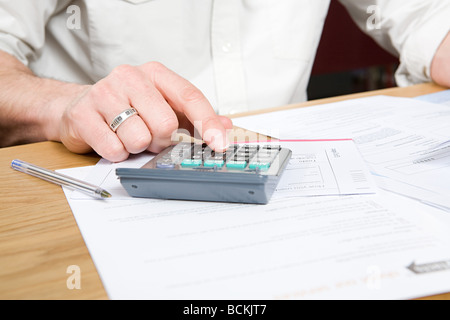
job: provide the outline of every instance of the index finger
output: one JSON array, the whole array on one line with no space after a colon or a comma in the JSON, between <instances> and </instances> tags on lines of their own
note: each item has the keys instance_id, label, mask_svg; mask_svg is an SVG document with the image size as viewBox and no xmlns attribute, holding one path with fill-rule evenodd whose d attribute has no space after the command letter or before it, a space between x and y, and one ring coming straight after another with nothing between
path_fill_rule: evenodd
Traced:
<instances>
[{"instance_id":1,"label":"index finger","mask_svg":"<svg viewBox=\"0 0 450 320\"><path fill-rule=\"evenodd\" d=\"M174 110L183 113L201 134L204 141L213 149L217 151L224 151L229 145L226 129L219 117L215 112L213 108L202 92L187 80L177 74L159 63L151 62L139 67L150 77L154 85Z\"/></svg>"}]
</instances>

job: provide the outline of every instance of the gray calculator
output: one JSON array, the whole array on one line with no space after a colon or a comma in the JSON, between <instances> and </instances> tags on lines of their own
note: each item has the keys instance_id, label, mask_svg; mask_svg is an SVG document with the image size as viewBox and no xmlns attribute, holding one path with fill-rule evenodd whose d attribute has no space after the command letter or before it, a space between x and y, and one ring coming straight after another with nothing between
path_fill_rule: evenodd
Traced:
<instances>
[{"instance_id":1,"label":"gray calculator","mask_svg":"<svg viewBox=\"0 0 450 320\"><path fill-rule=\"evenodd\" d=\"M121 183L130 196L145 198L172 199L263 204L268 203L292 154L291 150L277 145L264 145L242 144L231 145L225 152L215 152L205 144L199 144L182 142L166 149L140 168L116 168L116 173Z\"/></svg>"}]
</instances>

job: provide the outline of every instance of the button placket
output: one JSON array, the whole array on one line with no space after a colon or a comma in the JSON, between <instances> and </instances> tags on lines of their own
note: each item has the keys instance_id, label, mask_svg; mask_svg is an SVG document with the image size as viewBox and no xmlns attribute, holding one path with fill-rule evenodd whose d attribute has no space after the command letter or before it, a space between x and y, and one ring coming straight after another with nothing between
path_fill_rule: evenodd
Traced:
<instances>
[{"instance_id":1,"label":"button placket","mask_svg":"<svg viewBox=\"0 0 450 320\"><path fill-rule=\"evenodd\" d=\"M229 114L239 112L248 111L246 88L240 42L239 5L239 0L214 0L212 19L211 39L213 60L218 106L218 110L220 114Z\"/></svg>"}]
</instances>

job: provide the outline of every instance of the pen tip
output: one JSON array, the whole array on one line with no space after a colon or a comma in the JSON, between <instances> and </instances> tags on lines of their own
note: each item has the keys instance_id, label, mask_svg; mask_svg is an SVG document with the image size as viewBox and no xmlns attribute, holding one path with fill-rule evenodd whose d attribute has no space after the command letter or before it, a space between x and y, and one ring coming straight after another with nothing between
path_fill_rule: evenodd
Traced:
<instances>
[{"instance_id":1,"label":"pen tip","mask_svg":"<svg viewBox=\"0 0 450 320\"><path fill-rule=\"evenodd\" d=\"M101 197L104 198L111 198L112 196L109 192L105 191L102 191L101 193Z\"/></svg>"}]
</instances>

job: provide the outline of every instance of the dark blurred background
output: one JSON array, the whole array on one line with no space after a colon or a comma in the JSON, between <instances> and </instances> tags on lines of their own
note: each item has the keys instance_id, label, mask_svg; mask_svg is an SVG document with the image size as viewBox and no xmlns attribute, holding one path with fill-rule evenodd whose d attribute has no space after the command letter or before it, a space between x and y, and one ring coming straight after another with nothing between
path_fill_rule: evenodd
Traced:
<instances>
[{"instance_id":1,"label":"dark blurred background","mask_svg":"<svg viewBox=\"0 0 450 320\"><path fill-rule=\"evenodd\" d=\"M394 74L399 64L398 58L393 56L380 47L368 36L359 29L345 9L337 0L332 0L314 65L310 82L308 88L308 98L311 100L391 87L395 86Z\"/></svg>"}]
</instances>

